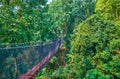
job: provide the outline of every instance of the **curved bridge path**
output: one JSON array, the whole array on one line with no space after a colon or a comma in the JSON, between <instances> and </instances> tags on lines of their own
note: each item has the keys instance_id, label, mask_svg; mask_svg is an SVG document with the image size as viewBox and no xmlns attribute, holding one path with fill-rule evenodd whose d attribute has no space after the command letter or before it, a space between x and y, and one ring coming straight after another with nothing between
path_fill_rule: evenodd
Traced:
<instances>
[{"instance_id":1,"label":"curved bridge path","mask_svg":"<svg viewBox=\"0 0 120 79\"><path fill-rule=\"evenodd\" d=\"M34 79L36 75L44 66L52 57L56 53L60 46L63 40L63 36L59 38L58 39L45 44L38 43L34 44L10 44L0 45L0 79Z\"/></svg>"}]
</instances>

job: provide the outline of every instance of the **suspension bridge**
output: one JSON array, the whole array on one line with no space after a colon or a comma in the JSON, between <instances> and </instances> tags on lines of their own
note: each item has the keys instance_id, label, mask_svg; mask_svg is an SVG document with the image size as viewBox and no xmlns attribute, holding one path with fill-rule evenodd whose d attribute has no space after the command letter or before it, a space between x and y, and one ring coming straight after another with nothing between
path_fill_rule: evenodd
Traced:
<instances>
[{"instance_id":1,"label":"suspension bridge","mask_svg":"<svg viewBox=\"0 0 120 79\"><path fill-rule=\"evenodd\" d=\"M25 44L24 43L18 44L6 44L0 45L0 79L34 79L36 74L41 70L48 61L52 58L59 48L63 40L63 36L61 36L61 37L55 40L51 41L47 43L39 43L29 44L31 43Z\"/></svg>"}]
</instances>

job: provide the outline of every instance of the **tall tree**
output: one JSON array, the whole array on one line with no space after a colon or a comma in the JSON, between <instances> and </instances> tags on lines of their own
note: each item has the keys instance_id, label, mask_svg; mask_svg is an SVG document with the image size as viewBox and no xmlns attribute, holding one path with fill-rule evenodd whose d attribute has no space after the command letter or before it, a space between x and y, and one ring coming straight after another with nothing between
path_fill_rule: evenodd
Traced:
<instances>
[{"instance_id":1,"label":"tall tree","mask_svg":"<svg viewBox=\"0 0 120 79\"><path fill-rule=\"evenodd\" d=\"M92 14L94 13L94 10L96 1L94 0L55 0L49 5L48 12L50 14L52 14L53 26L56 26L58 28L64 29L64 31L66 34L66 45L69 50L71 46L70 45L70 37L71 39L70 34L72 34L73 33L74 27L84 20Z\"/></svg>"},{"instance_id":2,"label":"tall tree","mask_svg":"<svg viewBox=\"0 0 120 79\"><path fill-rule=\"evenodd\" d=\"M44 37L43 39L43 36L45 36L45 32L48 33L46 32L54 33L49 30L51 29L49 28L45 28L44 26L45 21L43 17L45 17L44 14L45 16L45 12L47 8L48 7L44 7L42 6L46 6L46 2L48 1L44 0L40 1L38 0L2 0L0 3L1 7L0 5L0 23L1 27L0 36L0 43L13 43L28 42L32 41L45 40L48 38L48 39L52 39L53 38ZM43 31L44 30L45 30L47 31Z\"/></svg>"}]
</instances>

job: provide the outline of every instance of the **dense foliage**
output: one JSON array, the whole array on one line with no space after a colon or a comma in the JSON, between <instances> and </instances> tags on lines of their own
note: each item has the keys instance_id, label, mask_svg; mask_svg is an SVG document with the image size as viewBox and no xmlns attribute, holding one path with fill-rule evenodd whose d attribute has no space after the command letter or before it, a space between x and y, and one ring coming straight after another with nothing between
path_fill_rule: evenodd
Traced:
<instances>
[{"instance_id":1,"label":"dense foliage","mask_svg":"<svg viewBox=\"0 0 120 79\"><path fill-rule=\"evenodd\" d=\"M1 27L0 36L0 43L23 43L28 42L45 41L55 39L57 37L58 37L59 30L57 30L53 25L52 27L49 21L51 20L51 16L47 13L47 6L45 2L46 0L41 1L33 0L29 1L15 0L7 0L9 1L3 0L0 4L1 5L0 8L0 29Z\"/></svg>"},{"instance_id":2,"label":"dense foliage","mask_svg":"<svg viewBox=\"0 0 120 79\"><path fill-rule=\"evenodd\" d=\"M53 1L48 7L48 13L51 14L52 14L52 22L53 20L52 25L55 26L57 27L55 28L60 28L62 29L62 33L65 33L66 35L65 42L66 40L65 44L69 50L71 46L70 42L71 34L73 33L74 27L84 20L92 14L93 14L95 6L95 0L83 0L85 1L81 0L53 0Z\"/></svg>"},{"instance_id":3,"label":"dense foliage","mask_svg":"<svg viewBox=\"0 0 120 79\"><path fill-rule=\"evenodd\" d=\"M96 6L96 12L99 12L107 18L112 19L118 19L116 20L120 19L120 0L98 0Z\"/></svg>"},{"instance_id":4,"label":"dense foliage","mask_svg":"<svg viewBox=\"0 0 120 79\"><path fill-rule=\"evenodd\" d=\"M120 62L119 48L120 46L120 30L117 26L119 25L114 22L109 20L105 20L104 17L96 15L93 15L85 21L83 22L78 26L76 28L74 31L74 33L72 41L71 40L72 45L70 53L72 53L67 55L70 57L68 64L61 70L61 73L59 70L53 73L53 75L57 77L70 78L75 78L75 79L79 78L84 79L82 78L93 79L99 78L101 79L120 78L120 69L119 71L120 64L117 62ZM58 74L60 75L55 75Z\"/></svg>"},{"instance_id":5,"label":"dense foliage","mask_svg":"<svg viewBox=\"0 0 120 79\"><path fill-rule=\"evenodd\" d=\"M92 15L81 20L75 21L70 21L69 19L70 24L75 23L76 25L74 26L77 26L71 29L74 30L73 33L69 33L72 37L70 40L70 44L71 44L70 48L69 53L66 54L65 59L68 58L68 59L64 68L60 66L57 70L45 68L41 71L38 78L49 78L47 77L54 79L54 78L61 79L119 79L120 77L120 53L120 31L119 12L119 0L98 0L95 7L95 9L94 11L94 6L92 9ZM82 7L77 10L81 11L82 9L82 12L78 13L77 11L78 15L83 12L83 14L85 14L84 11L86 11L86 9L83 10L83 7ZM50 63L54 66L56 61L56 59L52 59ZM75 14L73 10L71 13L71 14ZM75 8L77 8L76 5L73 4ZM65 42L68 44L68 41ZM86 0L86 2L90 2ZM83 1L82 1L83 3L85 2ZM70 29L70 27L67 28ZM54 62L52 61L55 60ZM47 65L50 66L52 65Z\"/></svg>"},{"instance_id":6,"label":"dense foliage","mask_svg":"<svg viewBox=\"0 0 120 79\"><path fill-rule=\"evenodd\" d=\"M66 47L67 51L65 55L59 55L61 54L56 55L38 75L35 79L46 79L44 78L59 79L119 79L120 77L120 0L53 0L50 4L46 4L47 0L29 0L31 1L23 0L2 0L0 3L0 29L1 27L0 34L0 43L14 43L44 41L53 40L63 33L65 34L65 39L62 46Z\"/></svg>"}]
</instances>

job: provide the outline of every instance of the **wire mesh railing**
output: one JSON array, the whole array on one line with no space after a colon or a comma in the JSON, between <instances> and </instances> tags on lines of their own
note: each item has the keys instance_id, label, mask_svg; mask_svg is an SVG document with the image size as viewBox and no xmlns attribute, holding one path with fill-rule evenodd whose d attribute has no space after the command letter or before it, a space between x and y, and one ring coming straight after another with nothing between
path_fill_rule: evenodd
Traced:
<instances>
[{"instance_id":1,"label":"wire mesh railing","mask_svg":"<svg viewBox=\"0 0 120 79\"><path fill-rule=\"evenodd\" d=\"M39 64L41 63L40 67L41 66L42 67L45 63L46 62L53 56L58 49L62 42L63 38L64 37L61 37L56 40L52 41L48 43L37 43L25 45L24 44L18 45L11 44L10 46L10 44L2 45L0 46L4 46L0 48L0 79L14 79L18 77L20 75L25 73L29 71L36 65L39 63ZM43 62L44 60L44 64Z\"/></svg>"}]
</instances>

